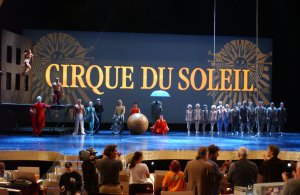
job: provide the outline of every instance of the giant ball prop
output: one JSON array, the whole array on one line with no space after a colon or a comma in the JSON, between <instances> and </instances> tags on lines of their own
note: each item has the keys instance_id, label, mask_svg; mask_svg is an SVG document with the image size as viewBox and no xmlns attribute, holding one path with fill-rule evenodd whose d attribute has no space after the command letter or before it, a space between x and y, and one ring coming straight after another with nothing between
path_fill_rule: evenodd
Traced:
<instances>
[{"instance_id":1,"label":"giant ball prop","mask_svg":"<svg viewBox=\"0 0 300 195\"><path fill-rule=\"evenodd\" d=\"M130 131L131 134L139 135L144 133L148 128L149 124L148 120L146 116L140 113L135 113L130 116L127 121L127 126Z\"/></svg>"}]
</instances>

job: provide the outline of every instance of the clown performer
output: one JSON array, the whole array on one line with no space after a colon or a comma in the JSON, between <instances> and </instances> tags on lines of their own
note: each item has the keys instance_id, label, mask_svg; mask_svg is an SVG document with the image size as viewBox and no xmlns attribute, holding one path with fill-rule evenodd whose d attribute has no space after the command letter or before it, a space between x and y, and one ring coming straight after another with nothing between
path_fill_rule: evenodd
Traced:
<instances>
[{"instance_id":1,"label":"clown performer","mask_svg":"<svg viewBox=\"0 0 300 195\"><path fill-rule=\"evenodd\" d=\"M214 105L211 106L210 117L211 129L210 133L213 133L215 124L216 124L217 120L217 113L216 106Z\"/></svg>"},{"instance_id":2,"label":"clown performer","mask_svg":"<svg viewBox=\"0 0 300 195\"><path fill-rule=\"evenodd\" d=\"M81 135L85 135L84 128L84 121L85 109L83 105L81 103L81 99L79 99L78 98L76 106L75 104L74 106L73 113L73 117L75 121L75 129L73 133L73 135L78 135L78 130L80 125L80 127Z\"/></svg>"},{"instance_id":3,"label":"clown performer","mask_svg":"<svg viewBox=\"0 0 300 195\"><path fill-rule=\"evenodd\" d=\"M201 118L202 122L201 120L202 124L203 134L205 134L206 128L206 126L209 122L209 113L207 107L207 106L205 103L203 106L203 109L201 113Z\"/></svg>"},{"instance_id":4,"label":"clown performer","mask_svg":"<svg viewBox=\"0 0 300 195\"><path fill-rule=\"evenodd\" d=\"M99 120L95 111L95 108L93 106L93 102L91 101L90 100L89 105L86 110L86 119L89 125L89 131L91 136L93 136L94 132L94 124L95 118L98 123Z\"/></svg>"},{"instance_id":5,"label":"clown performer","mask_svg":"<svg viewBox=\"0 0 300 195\"><path fill-rule=\"evenodd\" d=\"M133 106L130 111L130 115L137 113L141 113L140 108L138 108L138 103L136 102L134 102Z\"/></svg>"},{"instance_id":6,"label":"clown performer","mask_svg":"<svg viewBox=\"0 0 300 195\"><path fill-rule=\"evenodd\" d=\"M28 71L29 72L31 68L31 62L33 58L33 55L30 49L29 50L25 50L24 57L24 62L25 68L23 74L23 75L27 75Z\"/></svg>"},{"instance_id":7,"label":"clown performer","mask_svg":"<svg viewBox=\"0 0 300 195\"><path fill-rule=\"evenodd\" d=\"M160 115L160 117L150 129L151 129L152 133L161 134L166 134L169 130L169 128L166 121L164 120L163 115Z\"/></svg>"},{"instance_id":8,"label":"clown performer","mask_svg":"<svg viewBox=\"0 0 300 195\"><path fill-rule=\"evenodd\" d=\"M195 106L194 113L195 126L196 134L200 133L199 132L199 127L201 119L201 112L200 105L198 102Z\"/></svg>"},{"instance_id":9,"label":"clown performer","mask_svg":"<svg viewBox=\"0 0 300 195\"><path fill-rule=\"evenodd\" d=\"M193 114L192 105L190 104L188 104L186 112L185 120L187 124L188 135L190 133L190 129L193 119Z\"/></svg>"},{"instance_id":10,"label":"clown performer","mask_svg":"<svg viewBox=\"0 0 300 195\"><path fill-rule=\"evenodd\" d=\"M42 129L45 125L45 108L50 108L51 106L41 102L43 97L39 96L35 99L37 99L37 101L30 109L32 123L33 133L34 136L40 137L42 133Z\"/></svg>"}]
</instances>

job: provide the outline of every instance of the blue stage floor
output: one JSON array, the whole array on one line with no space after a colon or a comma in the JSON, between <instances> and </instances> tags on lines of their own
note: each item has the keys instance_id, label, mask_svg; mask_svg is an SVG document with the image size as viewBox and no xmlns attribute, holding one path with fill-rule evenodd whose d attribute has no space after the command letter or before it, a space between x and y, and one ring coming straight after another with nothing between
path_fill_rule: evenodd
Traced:
<instances>
[{"instance_id":1,"label":"blue stage floor","mask_svg":"<svg viewBox=\"0 0 300 195\"><path fill-rule=\"evenodd\" d=\"M200 146L207 146L211 144L216 144L224 151L236 150L241 146L245 146L252 150L266 150L269 144L275 144L279 146L282 151L300 151L300 134L292 133L287 133L282 136L276 135L262 135L258 137L246 135L221 135L201 134L197 135L193 133L189 135L185 132L170 132L166 135L154 135L148 132L142 135L129 135L128 131L125 131L123 135L112 136L110 131L102 131L100 135L91 136L89 135L60 135L46 135L42 137L34 137L30 135L0 135L0 150L23 150L46 151L54 151L59 152L65 155L77 155L80 150L93 146L98 152L103 151L104 147L109 144L116 144L121 152L125 154L139 150L146 150L150 151L155 150L195 150Z\"/></svg>"}]
</instances>

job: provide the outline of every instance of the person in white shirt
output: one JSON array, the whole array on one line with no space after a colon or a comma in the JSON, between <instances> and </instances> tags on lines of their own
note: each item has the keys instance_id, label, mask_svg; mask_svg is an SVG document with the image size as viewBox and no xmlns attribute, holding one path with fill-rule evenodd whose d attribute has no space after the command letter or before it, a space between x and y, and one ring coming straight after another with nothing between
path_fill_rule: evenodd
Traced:
<instances>
[{"instance_id":1,"label":"person in white shirt","mask_svg":"<svg viewBox=\"0 0 300 195\"><path fill-rule=\"evenodd\" d=\"M142 193L147 192L147 189L143 189L147 186L145 185L134 185L137 184L146 184L147 182L147 178L151 177L150 176L149 170L146 164L141 162L143 161L143 156L142 152L138 151L134 153L134 154L130 161L129 166L129 177L130 175L129 182L129 195L137 193Z\"/></svg>"}]
</instances>

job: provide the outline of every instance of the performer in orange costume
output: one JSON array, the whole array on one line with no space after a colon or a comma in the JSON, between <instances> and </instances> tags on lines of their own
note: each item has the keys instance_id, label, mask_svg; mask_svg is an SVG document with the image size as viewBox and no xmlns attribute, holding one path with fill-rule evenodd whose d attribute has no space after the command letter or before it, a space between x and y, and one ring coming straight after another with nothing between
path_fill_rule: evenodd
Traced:
<instances>
[{"instance_id":1,"label":"performer in orange costume","mask_svg":"<svg viewBox=\"0 0 300 195\"><path fill-rule=\"evenodd\" d=\"M160 117L151 128L152 132L158 134L166 134L169 129L167 123L163 118L163 115L160 115Z\"/></svg>"},{"instance_id":2,"label":"performer in orange costume","mask_svg":"<svg viewBox=\"0 0 300 195\"><path fill-rule=\"evenodd\" d=\"M37 97L37 102L30 108L30 112L32 117L31 116L32 122L33 134L39 137L40 135L41 137L42 129L45 125L45 108L49 108L52 106L42 103L41 100L42 102L42 97L40 96Z\"/></svg>"},{"instance_id":3,"label":"performer in orange costume","mask_svg":"<svg viewBox=\"0 0 300 195\"><path fill-rule=\"evenodd\" d=\"M137 113L140 113L140 108L139 110L138 105L136 102L133 104L133 108L131 108L130 113L130 115Z\"/></svg>"}]
</instances>

